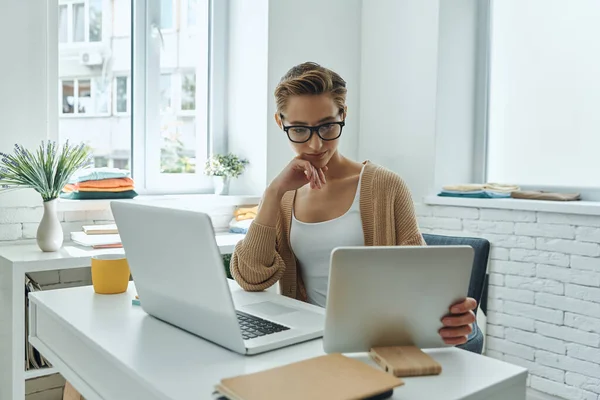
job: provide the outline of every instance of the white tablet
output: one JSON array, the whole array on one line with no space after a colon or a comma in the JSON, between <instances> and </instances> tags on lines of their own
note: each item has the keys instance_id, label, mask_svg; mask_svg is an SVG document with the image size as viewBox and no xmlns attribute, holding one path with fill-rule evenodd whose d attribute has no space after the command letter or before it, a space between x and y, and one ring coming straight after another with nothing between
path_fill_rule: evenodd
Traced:
<instances>
[{"instance_id":1,"label":"white tablet","mask_svg":"<svg viewBox=\"0 0 600 400\"><path fill-rule=\"evenodd\" d=\"M469 246L413 246L367 247L339 247L332 252L326 309L326 318L324 336L324 350L328 353L365 352L376 346L391 346L412 345L422 348L446 347L438 332L442 325L441 318L448 314L450 305L467 297L474 254L473 248Z\"/></svg>"}]
</instances>

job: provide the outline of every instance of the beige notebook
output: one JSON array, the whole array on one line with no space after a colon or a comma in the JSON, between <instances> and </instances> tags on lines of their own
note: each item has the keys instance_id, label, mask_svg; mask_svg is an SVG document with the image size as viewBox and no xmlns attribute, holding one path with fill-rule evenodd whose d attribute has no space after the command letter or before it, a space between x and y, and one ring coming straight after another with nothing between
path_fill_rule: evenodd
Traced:
<instances>
[{"instance_id":1,"label":"beige notebook","mask_svg":"<svg viewBox=\"0 0 600 400\"><path fill-rule=\"evenodd\" d=\"M314 358L261 372L225 379L216 387L217 391L231 400L304 400L308 399L317 400L343 400L364 399L388 392L394 388L403 385L402 380L357 360L338 354L331 354Z\"/></svg>"},{"instance_id":2,"label":"beige notebook","mask_svg":"<svg viewBox=\"0 0 600 400\"><path fill-rule=\"evenodd\" d=\"M102 225L86 225L82 227L83 232L84 232L88 235L111 234L117 234L118 230L116 224L106 224Z\"/></svg>"}]
</instances>

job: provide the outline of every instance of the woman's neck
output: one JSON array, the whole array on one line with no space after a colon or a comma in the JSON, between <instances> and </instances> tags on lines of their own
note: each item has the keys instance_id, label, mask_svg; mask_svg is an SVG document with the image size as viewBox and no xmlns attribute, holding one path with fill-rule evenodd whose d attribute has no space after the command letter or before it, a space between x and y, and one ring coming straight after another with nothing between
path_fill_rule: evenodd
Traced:
<instances>
[{"instance_id":1,"label":"woman's neck","mask_svg":"<svg viewBox=\"0 0 600 400\"><path fill-rule=\"evenodd\" d=\"M330 160L327 165L327 170L325 174L328 179L341 179L355 174L357 167L360 172L360 164L350 160L340 154L337 150Z\"/></svg>"}]
</instances>

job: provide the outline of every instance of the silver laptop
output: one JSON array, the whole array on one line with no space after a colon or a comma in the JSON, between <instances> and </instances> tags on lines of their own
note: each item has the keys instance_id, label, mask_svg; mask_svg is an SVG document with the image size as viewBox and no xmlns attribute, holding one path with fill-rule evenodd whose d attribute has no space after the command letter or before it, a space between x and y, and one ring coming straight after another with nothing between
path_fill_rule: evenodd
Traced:
<instances>
[{"instance_id":1,"label":"silver laptop","mask_svg":"<svg viewBox=\"0 0 600 400\"><path fill-rule=\"evenodd\" d=\"M327 301L324 340L324 349L327 353L338 352L365 352L376 346L393 346L412 345L423 348L447 347L437 332L442 326L441 318L448 314L450 305L467 296L474 255L473 247L467 246L407 246L403 247L351 247L335 249L332 253Z\"/></svg>"},{"instance_id":2,"label":"silver laptop","mask_svg":"<svg viewBox=\"0 0 600 400\"><path fill-rule=\"evenodd\" d=\"M250 293L239 290L231 291L209 216L201 212L126 202L112 201L111 207L123 244L142 307L148 314L203 338L241 354L255 354L323 336L324 309L288 298L269 291Z\"/></svg>"}]
</instances>

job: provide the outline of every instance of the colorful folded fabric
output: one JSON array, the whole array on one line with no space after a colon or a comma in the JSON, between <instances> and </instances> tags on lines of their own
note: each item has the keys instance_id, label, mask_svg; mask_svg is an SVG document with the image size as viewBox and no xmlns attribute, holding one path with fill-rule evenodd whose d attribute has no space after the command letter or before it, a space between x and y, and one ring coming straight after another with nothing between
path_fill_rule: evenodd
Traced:
<instances>
[{"instance_id":1,"label":"colorful folded fabric","mask_svg":"<svg viewBox=\"0 0 600 400\"><path fill-rule=\"evenodd\" d=\"M460 184L456 185L450 185L444 186L442 187L443 191L452 192L480 192L483 190L484 186L483 184Z\"/></svg>"},{"instance_id":2,"label":"colorful folded fabric","mask_svg":"<svg viewBox=\"0 0 600 400\"><path fill-rule=\"evenodd\" d=\"M134 186L126 186L128 187L107 188L90 188L80 187L78 191L81 192L108 192L108 193L112 192L114 193L119 192L123 192L127 191L134 190Z\"/></svg>"},{"instance_id":3,"label":"colorful folded fabric","mask_svg":"<svg viewBox=\"0 0 600 400\"><path fill-rule=\"evenodd\" d=\"M79 188L113 188L130 187L134 186L134 181L128 177L123 178L112 178L100 180L91 180L78 183Z\"/></svg>"},{"instance_id":4,"label":"colorful folded fabric","mask_svg":"<svg viewBox=\"0 0 600 400\"><path fill-rule=\"evenodd\" d=\"M63 188L63 192L69 193L74 192L120 192L134 190L133 186L118 187L112 188L101 188L85 187L81 187L77 184L68 184Z\"/></svg>"},{"instance_id":5,"label":"colorful folded fabric","mask_svg":"<svg viewBox=\"0 0 600 400\"><path fill-rule=\"evenodd\" d=\"M126 178L130 177L130 171L114 168L103 167L99 168L89 168L83 169L77 172L69 179L69 183L78 183L93 180L101 180L115 178Z\"/></svg>"},{"instance_id":6,"label":"colorful folded fabric","mask_svg":"<svg viewBox=\"0 0 600 400\"><path fill-rule=\"evenodd\" d=\"M581 199L580 193L558 193L539 191L516 191L511 193L511 197L517 199L539 200L562 201L577 201Z\"/></svg>"},{"instance_id":7,"label":"colorful folded fabric","mask_svg":"<svg viewBox=\"0 0 600 400\"><path fill-rule=\"evenodd\" d=\"M444 197L471 198L481 198L485 199L504 198L510 198L512 194L508 193L502 193L487 191L479 190L481 191L465 192L459 192L441 191L437 196Z\"/></svg>"},{"instance_id":8,"label":"colorful folded fabric","mask_svg":"<svg viewBox=\"0 0 600 400\"><path fill-rule=\"evenodd\" d=\"M253 220L249 219L240 221L235 218L230 222L229 227L229 232L232 233L237 233L246 234Z\"/></svg>"},{"instance_id":9,"label":"colorful folded fabric","mask_svg":"<svg viewBox=\"0 0 600 400\"><path fill-rule=\"evenodd\" d=\"M121 192L71 192L67 193L65 192L61 193L60 197L64 199L79 200L97 200L120 199L132 199L139 195L133 190L128 190Z\"/></svg>"},{"instance_id":10,"label":"colorful folded fabric","mask_svg":"<svg viewBox=\"0 0 600 400\"><path fill-rule=\"evenodd\" d=\"M507 184L489 183L484 184L465 184L451 185L443 186L442 191L467 193L468 192L488 191L504 193L511 193L509 192L520 190L519 186Z\"/></svg>"}]
</instances>

